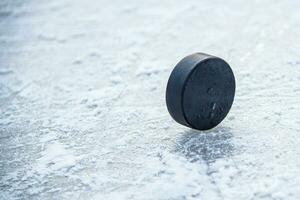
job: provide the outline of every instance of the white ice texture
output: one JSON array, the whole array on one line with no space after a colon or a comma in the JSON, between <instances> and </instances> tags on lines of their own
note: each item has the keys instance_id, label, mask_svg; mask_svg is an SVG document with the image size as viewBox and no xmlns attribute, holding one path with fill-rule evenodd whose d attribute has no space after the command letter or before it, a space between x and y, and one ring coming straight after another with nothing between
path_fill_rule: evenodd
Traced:
<instances>
[{"instance_id":1,"label":"white ice texture","mask_svg":"<svg viewBox=\"0 0 300 200\"><path fill-rule=\"evenodd\" d=\"M277 1L271 0L240 1L236 0L189 0L154 0L148 1L124 0L0 0L0 200L37 199L67 200L72 199L119 200L181 200L188 199L219 200L300 200L300 195L300 29L300 0ZM194 131L173 121L167 111L165 104L165 88L170 73L177 62L185 56L197 52L203 52L223 58L230 64L235 74L237 86L235 101L229 114L219 126L212 130L204 132Z\"/></svg>"}]
</instances>

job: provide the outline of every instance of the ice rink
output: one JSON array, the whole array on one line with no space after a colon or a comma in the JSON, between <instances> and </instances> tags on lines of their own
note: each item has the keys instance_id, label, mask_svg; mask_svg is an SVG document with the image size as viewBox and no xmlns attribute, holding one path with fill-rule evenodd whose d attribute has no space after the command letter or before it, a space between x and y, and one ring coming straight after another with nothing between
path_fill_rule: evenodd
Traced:
<instances>
[{"instance_id":1,"label":"ice rink","mask_svg":"<svg viewBox=\"0 0 300 200\"><path fill-rule=\"evenodd\" d=\"M175 0L169 1L151 0L105 0L0 0L0 200L39 199L71 200L75 199L110 200L259 200L300 200L300 0L255 0L251 1L223 0ZM172 120L165 106L165 91L168 78L175 64L185 56L197 52L202 52L221 57L231 65L236 79L236 95L232 109L223 122L213 130L202 132L183 127Z\"/></svg>"}]
</instances>

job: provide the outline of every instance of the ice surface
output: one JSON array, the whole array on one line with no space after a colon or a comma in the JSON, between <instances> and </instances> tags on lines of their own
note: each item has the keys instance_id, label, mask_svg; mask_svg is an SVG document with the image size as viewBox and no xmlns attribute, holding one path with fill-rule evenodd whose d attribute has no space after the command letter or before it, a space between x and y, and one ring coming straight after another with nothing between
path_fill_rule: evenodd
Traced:
<instances>
[{"instance_id":1,"label":"ice surface","mask_svg":"<svg viewBox=\"0 0 300 200\"><path fill-rule=\"evenodd\" d=\"M0 200L31 199L128 199L136 200L179 199L224 199L228 200L273 199L300 200L300 56L299 48L300 40L300 1L295 0L285 1L264 0L260 1L214 0L136 1L59 0L53 1L23 0L0 0L0 196ZM224 58L232 67L236 77L237 88L235 102L227 118L213 130L205 132L194 131L175 123L168 114L165 104L165 88L170 73L176 63L185 56L195 52L203 52Z\"/></svg>"}]
</instances>

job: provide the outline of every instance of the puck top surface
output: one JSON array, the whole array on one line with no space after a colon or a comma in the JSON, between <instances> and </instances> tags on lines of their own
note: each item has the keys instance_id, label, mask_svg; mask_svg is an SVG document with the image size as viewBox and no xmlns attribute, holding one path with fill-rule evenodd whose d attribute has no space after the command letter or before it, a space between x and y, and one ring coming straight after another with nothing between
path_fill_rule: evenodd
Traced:
<instances>
[{"instance_id":1,"label":"puck top surface","mask_svg":"<svg viewBox=\"0 0 300 200\"><path fill-rule=\"evenodd\" d=\"M235 88L235 79L232 71L229 65L223 60L219 58L205 54L197 53L186 57L179 62L174 69L171 74L168 82L166 94L166 101L169 113L179 123L192 128L200 130L207 130L216 126L225 118L229 111L234 100Z\"/></svg>"}]
</instances>

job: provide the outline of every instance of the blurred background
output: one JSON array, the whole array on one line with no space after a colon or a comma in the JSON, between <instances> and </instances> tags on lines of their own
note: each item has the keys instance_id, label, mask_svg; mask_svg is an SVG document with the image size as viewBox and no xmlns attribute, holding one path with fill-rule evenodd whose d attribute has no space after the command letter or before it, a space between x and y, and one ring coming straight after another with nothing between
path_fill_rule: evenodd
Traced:
<instances>
[{"instance_id":1,"label":"blurred background","mask_svg":"<svg viewBox=\"0 0 300 200\"><path fill-rule=\"evenodd\" d=\"M281 199L300 200L300 51L300 0L256 0L252 1L230 0L226 1L216 0L163 0L142 1L134 0L121 1L95 0L0 0L0 200L31 199L150 199L178 200L185 199L262 199L266 200ZM196 52L202 52L221 57L230 64L235 74L237 86L235 101L229 115L217 128L205 132L193 131L174 122L168 114L165 104L165 88L170 73L177 62L185 56Z\"/></svg>"}]
</instances>

